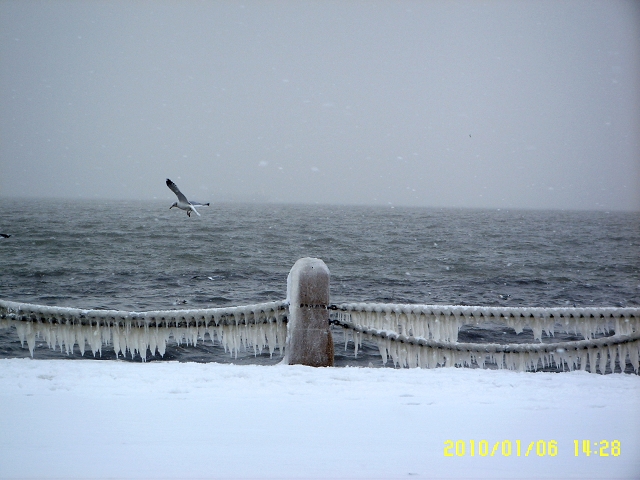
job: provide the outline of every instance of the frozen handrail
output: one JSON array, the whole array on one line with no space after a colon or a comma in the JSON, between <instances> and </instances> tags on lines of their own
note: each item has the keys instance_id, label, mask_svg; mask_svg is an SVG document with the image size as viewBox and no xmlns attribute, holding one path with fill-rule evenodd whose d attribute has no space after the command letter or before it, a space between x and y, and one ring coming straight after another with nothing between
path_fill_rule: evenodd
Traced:
<instances>
[{"instance_id":1,"label":"frozen handrail","mask_svg":"<svg viewBox=\"0 0 640 480\"><path fill-rule=\"evenodd\" d=\"M551 364L585 369L588 360L592 371L604 371L610 359L612 371L617 357L623 369L627 357L637 372L640 352L640 308L544 308L362 303L327 305L331 322L353 332L357 354L358 336L363 336L378 344L384 363L390 355L396 364L403 366L471 365L472 358L483 367L487 357L506 368L533 369ZM225 349L236 355L240 347L253 347L255 354L267 346L271 355L276 347L282 353L287 333L286 323L289 315L288 301L271 302L235 307L137 312L82 309L37 305L0 300L0 327L15 325L22 342L26 341L33 355L36 335L43 337L52 348L59 346L70 353L77 342L83 354L87 343L95 355L106 344L113 344L116 353L146 356L146 350L163 355L169 338L195 344L207 334L213 342L216 337ZM536 340L541 341L543 331L552 336L556 330L583 334L585 340L576 342L498 345L457 343L458 332L463 325L479 325L485 323L504 323L519 333L526 327L531 327ZM615 335L594 339L597 333L609 334L612 329Z\"/></svg>"},{"instance_id":2,"label":"frozen handrail","mask_svg":"<svg viewBox=\"0 0 640 480\"><path fill-rule=\"evenodd\" d=\"M472 343L442 342L399 334L395 332L377 330L372 328L368 328L337 320L331 320L332 324L360 333L393 341L439 349L457 351L466 351L482 353L511 352L520 353L518 352L552 353L561 350L579 350L593 348L599 348L635 342L640 340L640 332L629 336L611 336L588 340L552 343L518 344Z\"/></svg>"},{"instance_id":3,"label":"frozen handrail","mask_svg":"<svg viewBox=\"0 0 640 480\"><path fill-rule=\"evenodd\" d=\"M277 347L283 353L286 338L287 304L283 301L224 308L131 312L111 310L96 310L45 306L0 300L0 328L15 326L22 344L25 340L33 357L36 337L44 338L50 348L64 348L69 355L77 342L83 356L87 343L94 356L101 351L103 345L113 344L116 355L130 353L132 359L137 353L145 361L148 349L153 356L157 353L164 356L168 339L172 338L179 344L183 342L194 345L200 340L204 341L207 333L213 343L216 338L225 350L236 356L240 347L253 348L255 355L267 347L271 356Z\"/></svg>"},{"instance_id":4,"label":"frozen handrail","mask_svg":"<svg viewBox=\"0 0 640 480\"><path fill-rule=\"evenodd\" d=\"M465 325L479 325L485 323L502 323L521 333L526 326L533 330L534 339L541 341L543 331L550 335L557 331L580 333L586 339L590 339L599 333L606 333L612 329L616 335L629 335L640 331L640 308L618 308L614 307L586 308L500 307L443 305L360 303L348 303L332 306L333 317L362 326L381 330L394 331L400 334L418 337L430 338L436 341L456 342L460 328Z\"/></svg>"},{"instance_id":5,"label":"frozen handrail","mask_svg":"<svg viewBox=\"0 0 640 480\"><path fill-rule=\"evenodd\" d=\"M283 301L269 302L243 306L202 309L164 310L140 312L134 312L114 310L106 310L84 309L40 305L0 300L0 318L27 321L34 321L64 324L75 324L91 326L105 326L122 325L140 327L200 326L219 325L241 325L263 323L268 323L274 318L286 322L287 303Z\"/></svg>"},{"instance_id":6,"label":"frozen handrail","mask_svg":"<svg viewBox=\"0 0 640 480\"><path fill-rule=\"evenodd\" d=\"M587 361L591 372L596 372L596 368L604 373L609 360L611 372L615 367L616 358L622 370L627 358L637 373L640 369L640 331L629 335L617 335L587 340L546 344L494 344L442 342L428 339L403 335L392 331L378 330L361 326L342 320L332 319L331 323L352 331L356 354L363 337L377 344L384 363L390 356L395 364L404 367L433 368L437 366L471 366L474 361L479 367L484 367L488 356L490 363L496 363L498 367L522 371L529 370L537 370L539 366L546 367L554 364L562 368L586 370Z\"/></svg>"}]
</instances>

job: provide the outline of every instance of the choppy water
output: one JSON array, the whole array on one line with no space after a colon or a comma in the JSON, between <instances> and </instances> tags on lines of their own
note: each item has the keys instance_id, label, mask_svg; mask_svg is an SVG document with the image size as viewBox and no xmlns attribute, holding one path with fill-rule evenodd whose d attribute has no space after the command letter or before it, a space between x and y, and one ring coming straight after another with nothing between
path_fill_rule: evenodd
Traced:
<instances>
[{"instance_id":1,"label":"choppy water","mask_svg":"<svg viewBox=\"0 0 640 480\"><path fill-rule=\"evenodd\" d=\"M322 258L331 270L331 298L334 303L359 301L373 302L526 306L638 306L640 302L640 213L424 209L410 208L218 204L202 211L202 217L189 218L183 211L169 210L166 202L119 202L1 199L0 204L0 232L13 235L0 241L0 298L40 304L87 308L103 308L141 311L172 308L199 308L249 304L286 298L286 277L296 259L307 256ZM195 349L174 346L164 358L205 361L231 361L219 348L203 346ZM28 356L28 350L20 348L15 331L0 330L0 356ZM66 357L39 344L36 353L37 358ZM371 360L366 349L357 361L365 364ZM233 361L255 362L253 355ZM102 358L112 358L107 351Z\"/></svg>"}]
</instances>

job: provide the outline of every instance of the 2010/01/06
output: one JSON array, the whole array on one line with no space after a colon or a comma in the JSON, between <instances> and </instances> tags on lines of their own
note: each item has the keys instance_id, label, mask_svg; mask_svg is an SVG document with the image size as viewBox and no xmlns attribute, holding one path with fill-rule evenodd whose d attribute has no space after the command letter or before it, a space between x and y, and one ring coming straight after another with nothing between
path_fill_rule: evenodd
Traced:
<instances>
[{"instance_id":1,"label":"2010/01/06","mask_svg":"<svg viewBox=\"0 0 640 480\"><path fill-rule=\"evenodd\" d=\"M606 457L611 456L616 457L621 454L621 442L617 440L610 441L602 440L598 442L592 442L589 440L574 440L574 456L580 456L580 453L588 457L592 455L602 457ZM495 456L499 451L501 455L507 457L513 454L517 456L522 456L522 445L520 440L515 440L515 450L513 444L510 440L498 441L494 443L491 449L488 440L482 440L477 443L477 452L479 456ZM536 455L540 457L548 456L555 457L558 453L558 442L554 440L547 441L543 440L529 442L524 454L525 457ZM449 457L460 457L467 455L467 443L463 440L446 440L444 443L444 456ZM469 440L469 452L470 456L476 456L476 441ZM590 449L593 443L594 450Z\"/></svg>"}]
</instances>

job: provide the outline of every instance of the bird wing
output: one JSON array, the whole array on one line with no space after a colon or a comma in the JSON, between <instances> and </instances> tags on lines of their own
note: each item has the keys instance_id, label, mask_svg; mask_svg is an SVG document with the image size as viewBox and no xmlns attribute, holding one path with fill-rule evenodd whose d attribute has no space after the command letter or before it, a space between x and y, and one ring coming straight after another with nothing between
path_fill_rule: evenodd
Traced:
<instances>
[{"instance_id":1,"label":"bird wing","mask_svg":"<svg viewBox=\"0 0 640 480\"><path fill-rule=\"evenodd\" d=\"M188 202L193 206L202 207L206 206L210 206L210 203L202 203L194 201L190 201L192 202Z\"/></svg>"},{"instance_id":2,"label":"bird wing","mask_svg":"<svg viewBox=\"0 0 640 480\"><path fill-rule=\"evenodd\" d=\"M166 181L166 185L175 193L178 198L179 201L184 203L189 204L189 202L182 192L178 189L177 185L167 178Z\"/></svg>"},{"instance_id":3,"label":"bird wing","mask_svg":"<svg viewBox=\"0 0 640 480\"><path fill-rule=\"evenodd\" d=\"M190 204L191 208L191 210L197 214L199 216L201 216L198 211L197 211L193 205L194 204Z\"/></svg>"}]
</instances>

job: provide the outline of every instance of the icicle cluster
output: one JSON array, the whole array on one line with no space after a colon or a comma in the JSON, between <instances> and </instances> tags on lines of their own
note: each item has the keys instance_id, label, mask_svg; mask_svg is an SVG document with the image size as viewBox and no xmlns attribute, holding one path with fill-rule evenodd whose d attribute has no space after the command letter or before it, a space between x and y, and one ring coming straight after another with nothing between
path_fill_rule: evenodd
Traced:
<instances>
[{"instance_id":1,"label":"icicle cluster","mask_svg":"<svg viewBox=\"0 0 640 480\"><path fill-rule=\"evenodd\" d=\"M553 367L562 370L587 370L593 373L605 373L607 367L613 372L617 363L623 371L628 360L636 372L640 372L640 333L624 336L605 337L592 340L547 344L511 344L507 345L493 344L457 343L437 342L353 325L338 321L333 322L345 328L345 348L348 341L347 331L351 332L356 354L364 339L377 345L385 365L390 357L395 366L414 368L457 367L476 365L483 369L487 363L496 364L498 368L503 368L520 371L537 370L542 368Z\"/></svg>"},{"instance_id":2,"label":"icicle cluster","mask_svg":"<svg viewBox=\"0 0 640 480\"><path fill-rule=\"evenodd\" d=\"M555 366L560 369L599 371L614 370L617 363L623 370L627 361L639 372L640 344L640 308L514 308L422 305L366 304L359 303L330 306L332 322L345 328L345 348L350 331L354 341L356 355L363 338L377 344L384 362L390 357L395 365L406 367L464 366L494 364L499 367L523 371ZM191 310L174 310L143 312L129 312L102 310L87 310L24 304L0 300L0 329L15 325L21 342L26 342L33 357L36 337L43 338L49 346L71 353L77 343L83 355L88 346L94 355L101 352L103 346L112 344L116 354L147 357L147 352L163 355L171 338L179 344L195 345L208 335L211 342L218 342L232 355L237 355L240 348L253 349L255 356L266 347L271 355L278 348L282 355L286 339L287 302L274 302L238 307ZM530 327L537 341L542 342L542 333L553 335L554 331L581 334L585 341L558 343L513 344L509 345L457 343L459 329L465 325L480 325L484 323L503 323L519 333ZM612 329L615 336L593 338L600 333L609 334Z\"/></svg>"},{"instance_id":3,"label":"icicle cluster","mask_svg":"<svg viewBox=\"0 0 640 480\"><path fill-rule=\"evenodd\" d=\"M336 306L331 321L345 329L345 349L348 341L347 331L351 332L356 355L363 338L377 344L384 363L390 357L396 366L429 368L477 365L482 368L488 363L496 364L500 368L522 371L551 367L572 370L578 369L604 373L608 367L613 372L617 363L623 371L628 360L636 372L640 372L640 309L623 308L573 309L511 308L373 304L348 304ZM458 329L464 325L478 325L484 322L502 322L521 333L526 325L532 329L537 340L541 342L542 330L553 336L554 328L583 334L584 341L547 344L487 344L457 343ZM599 332L608 333L612 328L616 335L596 339L592 338Z\"/></svg>"},{"instance_id":4,"label":"icicle cluster","mask_svg":"<svg viewBox=\"0 0 640 480\"><path fill-rule=\"evenodd\" d=\"M77 344L83 356L87 345L94 355L102 351L103 345L113 345L116 355L129 353L133 359L137 354L145 361L147 353L164 355L167 345L171 338L179 344L196 345L199 340L205 341L206 334L214 345L216 340L231 354L236 356L240 348L253 349L255 356L266 347L271 356L277 348L283 354L286 337L286 305L282 302L274 302L238 307L192 310L176 310L141 312L129 312L101 310L85 310L24 304L0 301L0 328L15 326L22 344L26 341L33 357L36 338L43 338L50 348L59 348L69 354Z\"/></svg>"},{"instance_id":5,"label":"icicle cluster","mask_svg":"<svg viewBox=\"0 0 640 480\"><path fill-rule=\"evenodd\" d=\"M465 325L473 325L478 326L485 323L502 323L512 328L519 334L527 327L531 329L535 340L541 341L543 331L549 337L557 331L582 335L586 339L594 338L598 333L607 333L612 329L616 335L629 335L640 331L640 308L550 308L455 306L352 303L335 306L334 318L381 331L387 331L409 336L447 342L456 342L460 328Z\"/></svg>"}]
</instances>

